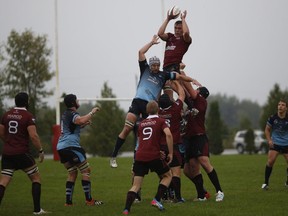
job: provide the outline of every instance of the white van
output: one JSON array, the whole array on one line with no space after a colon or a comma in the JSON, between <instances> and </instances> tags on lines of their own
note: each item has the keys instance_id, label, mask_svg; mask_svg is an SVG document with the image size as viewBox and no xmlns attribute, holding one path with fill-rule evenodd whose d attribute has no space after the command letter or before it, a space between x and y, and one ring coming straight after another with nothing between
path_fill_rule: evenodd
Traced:
<instances>
[{"instance_id":1,"label":"white van","mask_svg":"<svg viewBox=\"0 0 288 216\"><path fill-rule=\"evenodd\" d=\"M265 135L263 131L259 130L254 130L254 134L255 138L254 142L255 144L255 153L259 153L258 152L263 154L268 152L268 143L265 137ZM245 152L246 144L244 141L247 130L242 130L237 132L234 138L233 144L234 148L236 148L239 154L243 154Z\"/></svg>"}]
</instances>

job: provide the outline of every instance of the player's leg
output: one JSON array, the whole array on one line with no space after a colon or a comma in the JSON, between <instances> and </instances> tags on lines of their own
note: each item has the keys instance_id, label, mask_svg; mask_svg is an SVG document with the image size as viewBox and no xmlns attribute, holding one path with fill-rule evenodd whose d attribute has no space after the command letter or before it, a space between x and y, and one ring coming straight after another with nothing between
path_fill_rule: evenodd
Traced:
<instances>
[{"instance_id":1,"label":"player's leg","mask_svg":"<svg viewBox=\"0 0 288 216\"><path fill-rule=\"evenodd\" d=\"M145 162L134 161L132 170L133 174L133 179L132 186L127 193L126 198L125 206L123 212L123 214L129 214L131 207L137 196L137 193L140 189L142 185L144 177L149 171L149 169L146 165L145 167Z\"/></svg>"},{"instance_id":2,"label":"player's leg","mask_svg":"<svg viewBox=\"0 0 288 216\"><path fill-rule=\"evenodd\" d=\"M199 162L196 158L191 158L187 164L185 169L185 173L188 178L194 183L197 193L197 198L194 199L194 201L204 201L206 200L205 193L203 177L201 172L200 171L201 166ZM187 167L188 165L188 169Z\"/></svg>"},{"instance_id":3,"label":"player's leg","mask_svg":"<svg viewBox=\"0 0 288 216\"><path fill-rule=\"evenodd\" d=\"M136 196L134 202L137 203L141 202L141 187L140 187L136 194ZM134 183L134 179L135 173L134 175L133 169L134 161L131 169L131 178L132 186ZM135 160L135 155L136 151L134 151L134 158Z\"/></svg>"},{"instance_id":4,"label":"player's leg","mask_svg":"<svg viewBox=\"0 0 288 216\"><path fill-rule=\"evenodd\" d=\"M73 204L73 195L75 183L76 179L77 179L78 171L76 166L72 165L68 162L64 164L64 165L67 170L68 174L67 179L65 184L66 190L66 199L65 206L72 206Z\"/></svg>"},{"instance_id":5,"label":"player's leg","mask_svg":"<svg viewBox=\"0 0 288 216\"><path fill-rule=\"evenodd\" d=\"M173 159L171 163L169 165L171 169L172 173L172 178L170 186L172 186L173 187L169 187L174 190L173 191L174 194L172 194L173 196L174 202L182 202L186 201L182 198L181 191L181 172L182 158L178 145L176 145L174 146L173 155ZM171 196L171 194L169 195Z\"/></svg>"},{"instance_id":6,"label":"player's leg","mask_svg":"<svg viewBox=\"0 0 288 216\"><path fill-rule=\"evenodd\" d=\"M270 149L268 153L268 158L265 168L264 183L261 188L264 190L268 190L269 186L269 180L272 172L273 166L278 156L279 152L274 149Z\"/></svg>"},{"instance_id":7,"label":"player's leg","mask_svg":"<svg viewBox=\"0 0 288 216\"><path fill-rule=\"evenodd\" d=\"M66 197L65 206L72 206L73 204L73 194L74 190L75 182L77 178L78 172L77 168L75 165L75 160L77 163L78 157L70 148L69 148L58 150L58 152L60 159L61 163L63 164L67 171L67 178L65 184L66 194L65 192Z\"/></svg>"},{"instance_id":8,"label":"player's leg","mask_svg":"<svg viewBox=\"0 0 288 216\"><path fill-rule=\"evenodd\" d=\"M137 120L137 116L133 113L132 112L128 112L126 116L125 122L124 126L122 130L118 136L112 153L110 161L110 166L113 168L117 168L118 164L117 166L116 158L120 149L124 143L126 139L126 138L133 129L135 124Z\"/></svg>"},{"instance_id":9,"label":"player's leg","mask_svg":"<svg viewBox=\"0 0 288 216\"><path fill-rule=\"evenodd\" d=\"M16 156L19 163L20 164L21 164L18 168L23 170L27 175L28 176L32 183L32 195L34 207L34 211L33 214L42 214L46 213L45 211L41 209L40 201L41 199L41 186L40 175L38 167L32 155L28 154L21 154L23 155Z\"/></svg>"},{"instance_id":10,"label":"player's leg","mask_svg":"<svg viewBox=\"0 0 288 216\"><path fill-rule=\"evenodd\" d=\"M182 202L186 201L182 198L181 191L181 166L174 166L176 167L171 167L172 175L172 177L171 184L175 194L174 201L177 202Z\"/></svg>"},{"instance_id":11,"label":"player's leg","mask_svg":"<svg viewBox=\"0 0 288 216\"><path fill-rule=\"evenodd\" d=\"M8 186L10 182L14 172L14 170L10 169L2 169L1 173L0 182L0 204L1 206L1 202L4 196L6 187Z\"/></svg>"},{"instance_id":12,"label":"player's leg","mask_svg":"<svg viewBox=\"0 0 288 216\"><path fill-rule=\"evenodd\" d=\"M171 182L172 178L172 173L168 166L168 171L163 174L156 173L160 176L161 176L161 180L158 186L157 192L154 198L151 202L151 205L158 208L160 211L164 210L164 207L161 202L161 198L165 195L164 194L167 190Z\"/></svg>"},{"instance_id":13,"label":"player's leg","mask_svg":"<svg viewBox=\"0 0 288 216\"><path fill-rule=\"evenodd\" d=\"M161 180L159 183L158 187L157 192L154 198L151 202L151 205L158 208L160 211L163 210L164 210L164 206L160 202L165 192L168 188L171 183L172 177L172 173L168 164L163 161L160 158L159 160L155 160L150 162L149 167L150 165L150 169L153 173L155 171L160 178Z\"/></svg>"},{"instance_id":14,"label":"player's leg","mask_svg":"<svg viewBox=\"0 0 288 216\"><path fill-rule=\"evenodd\" d=\"M285 186L288 187L288 167L286 169L286 179ZM288 165L288 153L284 152L286 153L283 153L283 155L286 161L287 165Z\"/></svg>"},{"instance_id":15,"label":"player's leg","mask_svg":"<svg viewBox=\"0 0 288 216\"><path fill-rule=\"evenodd\" d=\"M77 165L78 169L79 169L82 176L82 180L81 182L84 194L85 195L86 205L91 206L97 205L101 205L104 203L101 201L93 199L91 191L91 184L90 177L91 171L89 163L86 160L81 163L82 164Z\"/></svg>"},{"instance_id":16,"label":"player's leg","mask_svg":"<svg viewBox=\"0 0 288 216\"><path fill-rule=\"evenodd\" d=\"M37 166L35 163L35 165L25 170L24 170L30 179L32 183L32 194L34 207L34 211L35 213L39 213L41 210L40 204L41 194L41 189L40 174Z\"/></svg>"},{"instance_id":17,"label":"player's leg","mask_svg":"<svg viewBox=\"0 0 288 216\"><path fill-rule=\"evenodd\" d=\"M134 126L137 119L137 116L135 114L128 112L130 113L127 113L124 126L122 130L118 136L114 150L112 154L112 157L116 157L120 148L121 148L124 143L126 138L133 129Z\"/></svg>"},{"instance_id":18,"label":"player's leg","mask_svg":"<svg viewBox=\"0 0 288 216\"><path fill-rule=\"evenodd\" d=\"M0 205L5 193L5 191L11 180L13 176L14 172L16 168L13 161L13 158L10 157L3 154L2 157L1 163L2 171L1 169L0 184Z\"/></svg>"},{"instance_id":19,"label":"player's leg","mask_svg":"<svg viewBox=\"0 0 288 216\"><path fill-rule=\"evenodd\" d=\"M133 129L136 123L137 119L141 116L144 120L147 116L146 109L147 101L139 99L133 99L133 100L126 116L125 123L123 129L119 135L118 135L112 155L110 161L110 166L113 168L117 168L117 166L116 157L120 149L124 143L126 138Z\"/></svg>"},{"instance_id":20,"label":"player's leg","mask_svg":"<svg viewBox=\"0 0 288 216\"><path fill-rule=\"evenodd\" d=\"M199 137L198 136L194 136L183 140L183 142L185 146L185 162L183 171L186 176L189 179L193 182L196 188L197 194L197 198L194 199L200 201L206 201L205 197L206 191L204 187L203 177L200 171L201 165L197 159L198 152L198 148L196 144L196 143L200 142L198 141Z\"/></svg>"}]
</instances>

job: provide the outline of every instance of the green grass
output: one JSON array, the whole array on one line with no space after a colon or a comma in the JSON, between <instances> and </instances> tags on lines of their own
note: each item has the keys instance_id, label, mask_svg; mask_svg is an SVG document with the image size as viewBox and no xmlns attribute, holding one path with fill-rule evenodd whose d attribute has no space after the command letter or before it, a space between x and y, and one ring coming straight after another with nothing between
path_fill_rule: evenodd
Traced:
<instances>
[{"instance_id":1,"label":"green grass","mask_svg":"<svg viewBox=\"0 0 288 216\"><path fill-rule=\"evenodd\" d=\"M263 192L260 188L264 178L264 171L267 155L224 155L222 156L212 156L211 161L217 172L220 182L225 194L224 202L215 203L215 197L213 196L206 202L194 202L190 201L196 196L195 186L184 176L182 178L182 194L186 201L184 204L164 204L167 211L161 212L150 206L150 201L155 195L158 183L157 177L154 172L145 177L142 192L143 201L132 206L130 215L144 216L149 214L154 216L161 215L172 216L179 215L198 215L196 216L207 215L211 216L222 215L226 216L249 215L253 216L267 215L271 216L276 215L285 215L288 209L287 201L288 195L288 188L283 187L286 177L286 163L282 155L277 160L272 174L270 180L270 190ZM89 162L92 168L91 180L92 182L92 193L95 198L103 200L105 204L101 206L88 207L84 205L84 196L80 182L80 175L78 177L74 193L74 207L64 207L65 197L65 190L66 172L62 165L59 161L47 160L39 166L42 178L42 208L53 213L48 215L67 215L71 216L86 215L108 216L121 215L125 202L127 192L130 188L131 184L131 168L132 158L119 158L118 163L119 167L116 170L109 167L108 158L90 158ZM7 189L0 209L0 216L25 215L31 215L32 211L31 183L23 172L18 171ZM215 193L214 188L204 172L204 178L205 186L212 195Z\"/></svg>"}]
</instances>

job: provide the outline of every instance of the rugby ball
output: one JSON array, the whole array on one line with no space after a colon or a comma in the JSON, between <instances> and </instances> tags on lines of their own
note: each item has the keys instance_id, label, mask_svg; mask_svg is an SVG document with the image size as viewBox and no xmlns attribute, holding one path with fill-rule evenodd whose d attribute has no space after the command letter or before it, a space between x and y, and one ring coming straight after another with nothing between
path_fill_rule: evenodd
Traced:
<instances>
[{"instance_id":1,"label":"rugby ball","mask_svg":"<svg viewBox=\"0 0 288 216\"><path fill-rule=\"evenodd\" d=\"M169 9L168 13L170 14L168 15L173 17L173 19L174 19L178 17L181 12L181 9L177 6L176 5L174 6L173 7Z\"/></svg>"}]
</instances>

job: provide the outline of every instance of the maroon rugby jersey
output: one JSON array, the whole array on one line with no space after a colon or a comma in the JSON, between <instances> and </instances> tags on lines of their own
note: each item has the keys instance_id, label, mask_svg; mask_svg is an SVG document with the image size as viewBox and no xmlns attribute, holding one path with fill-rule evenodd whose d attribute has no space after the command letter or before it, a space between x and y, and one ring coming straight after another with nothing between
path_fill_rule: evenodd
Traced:
<instances>
[{"instance_id":1,"label":"maroon rugby jersey","mask_svg":"<svg viewBox=\"0 0 288 216\"><path fill-rule=\"evenodd\" d=\"M168 123L170 130L173 136L173 143L176 144L182 143L182 140L180 134L180 121L182 120L181 111L183 107L183 103L181 100L177 99L169 108L165 109L160 109L159 112L159 117L164 118L165 118L167 123ZM161 141L161 144L166 144L166 137L163 137Z\"/></svg>"},{"instance_id":2,"label":"maroon rugby jersey","mask_svg":"<svg viewBox=\"0 0 288 216\"><path fill-rule=\"evenodd\" d=\"M27 127L31 125L35 125L35 120L32 114L29 112L24 108L15 107L9 111L4 114L2 118L1 123L5 128L5 141L3 149L3 154L9 155L13 155L27 153L29 152L29 140L30 140L28 132Z\"/></svg>"},{"instance_id":3,"label":"maroon rugby jersey","mask_svg":"<svg viewBox=\"0 0 288 216\"><path fill-rule=\"evenodd\" d=\"M193 100L193 107L200 111L199 112L196 116L189 115L188 118L188 122L186 127L186 132L185 136L190 136L203 134L207 133L205 131L205 116L207 108L207 103L206 99L198 94L195 100Z\"/></svg>"},{"instance_id":4,"label":"maroon rugby jersey","mask_svg":"<svg viewBox=\"0 0 288 216\"><path fill-rule=\"evenodd\" d=\"M182 62L182 59L184 55L187 51L191 43L186 43L184 40L183 36L179 37L175 37L175 35L171 33L168 33L168 38L166 41L166 45L165 50L163 67L165 67L172 64L178 64Z\"/></svg>"},{"instance_id":5,"label":"maroon rugby jersey","mask_svg":"<svg viewBox=\"0 0 288 216\"><path fill-rule=\"evenodd\" d=\"M161 137L166 135L163 131L163 130L169 126L167 124L165 120L166 119L160 118L156 115L150 115L139 124L138 132L139 142L139 146L137 152L136 150L136 155L135 160L140 161L149 161L157 159L161 158L160 157L160 145Z\"/></svg>"}]
</instances>

